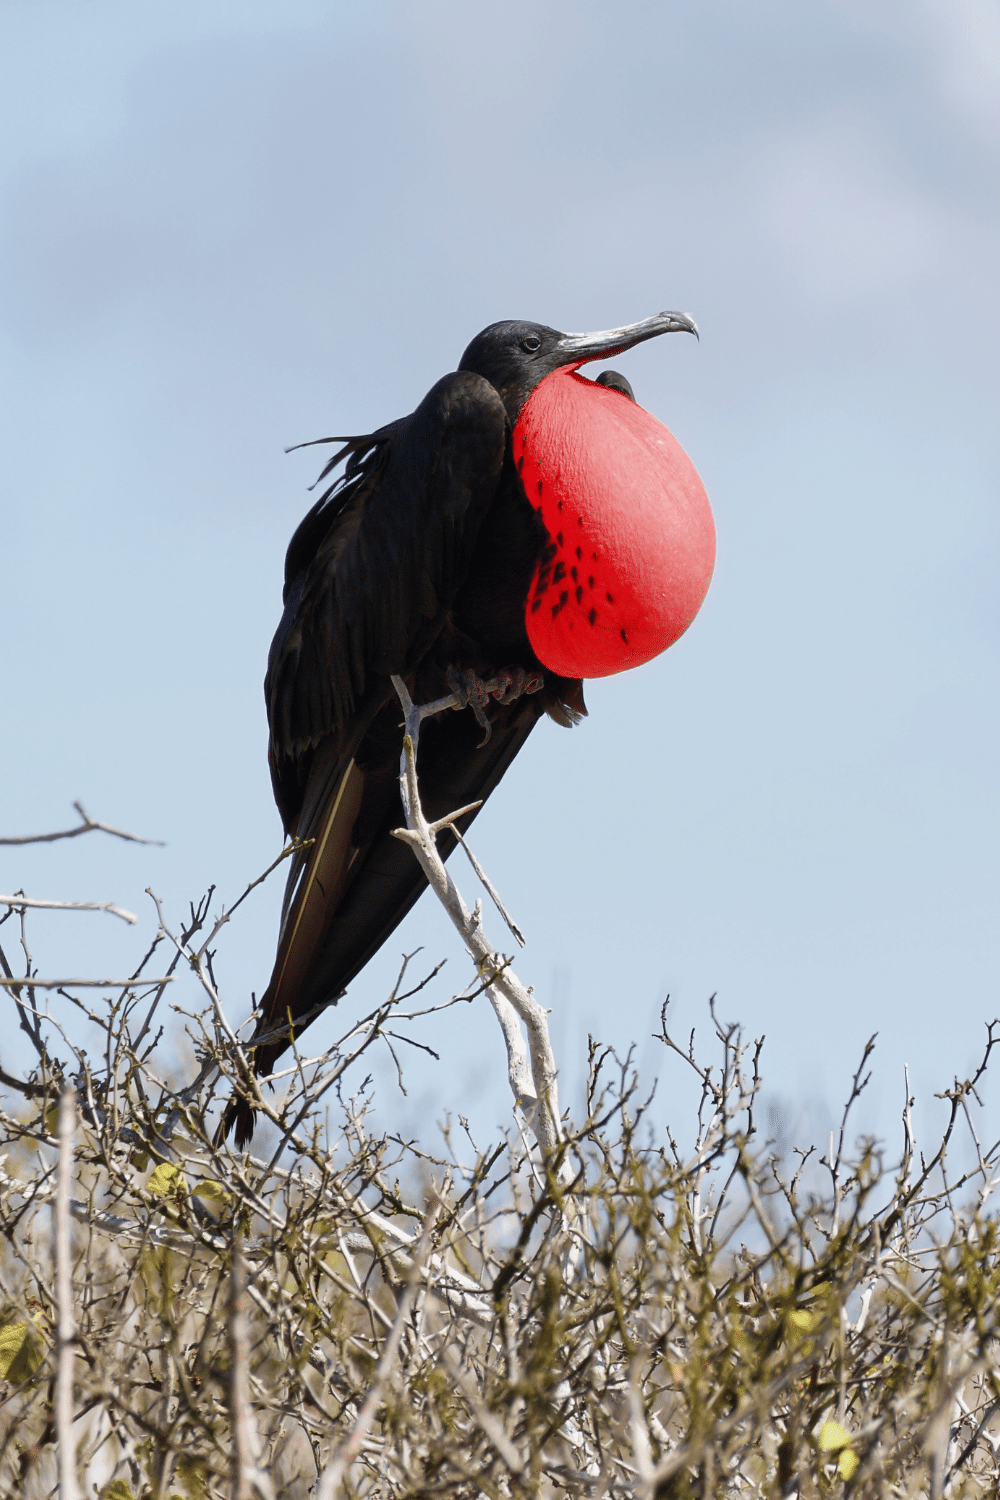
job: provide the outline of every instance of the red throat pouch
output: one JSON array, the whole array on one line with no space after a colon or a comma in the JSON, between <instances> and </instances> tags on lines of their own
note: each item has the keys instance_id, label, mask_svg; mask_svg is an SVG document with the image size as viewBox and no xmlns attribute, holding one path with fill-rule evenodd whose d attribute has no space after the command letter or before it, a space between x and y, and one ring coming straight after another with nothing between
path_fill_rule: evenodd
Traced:
<instances>
[{"instance_id":1,"label":"red throat pouch","mask_svg":"<svg viewBox=\"0 0 1000 1500\"><path fill-rule=\"evenodd\" d=\"M714 568L716 539L710 503L695 467L675 438L658 420L617 391L600 386L570 369L559 369L543 379L523 407L513 432L513 454L524 490L549 531L549 543L532 580L526 607L527 631L533 650L544 665L561 676L591 678L613 674L645 663L672 645L693 621L708 590Z\"/></svg>"}]
</instances>

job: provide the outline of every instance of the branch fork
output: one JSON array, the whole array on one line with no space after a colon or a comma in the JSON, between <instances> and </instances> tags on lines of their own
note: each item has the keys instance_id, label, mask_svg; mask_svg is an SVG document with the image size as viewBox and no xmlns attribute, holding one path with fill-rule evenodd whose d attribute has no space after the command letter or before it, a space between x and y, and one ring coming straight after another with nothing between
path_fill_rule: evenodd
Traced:
<instances>
[{"instance_id":1,"label":"branch fork","mask_svg":"<svg viewBox=\"0 0 1000 1500\"><path fill-rule=\"evenodd\" d=\"M552 1151L563 1138L558 1102L557 1071L548 1028L547 1011L515 975L508 960L498 953L484 933L480 902L470 911L454 883L436 846L436 835L450 827L465 848L476 871L517 940L523 945L523 936L507 914L501 901L455 826L456 821L482 805L475 802L431 823L425 818L420 801L416 767L420 728L424 719L457 705L455 694L424 705L415 705L401 677L391 678L404 712L404 734L399 777L407 826L393 833L412 848L428 881L461 936L481 978L489 978L487 994L501 1028L508 1056L508 1079L516 1105L520 1105L542 1150ZM523 1021L527 1034L527 1045L520 1026Z\"/></svg>"}]
</instances>

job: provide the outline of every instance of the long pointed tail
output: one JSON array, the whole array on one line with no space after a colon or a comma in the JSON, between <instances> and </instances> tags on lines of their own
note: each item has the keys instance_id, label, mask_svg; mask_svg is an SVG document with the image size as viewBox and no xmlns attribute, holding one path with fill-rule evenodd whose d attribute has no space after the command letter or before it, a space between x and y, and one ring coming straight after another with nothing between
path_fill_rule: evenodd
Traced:
<instances>
[{"instance_id":1,"label":"long pointed tail","mask_svg":"<svg viewBox=\"0 0 1000 1500\"><path fill-rule=\"evenodd\" d=\"M299 1019L299 996L343 892L353 856L352 833L361 805L364 777L352 758L344 771L324 813L304 863L292 864L286 896L286 910L271 978L260 1000L254 1037L261 1037ZM254 1128L255 1112L247 1100L234 1097L226 1107L216 1140L223 1141L235 1125L235 1143L241 1151L249 1142ZM255 1049L251 1038L254 1074L265 1077L291 1042L291 1024L286 1035Z\"/></svg>"}]
</instances>

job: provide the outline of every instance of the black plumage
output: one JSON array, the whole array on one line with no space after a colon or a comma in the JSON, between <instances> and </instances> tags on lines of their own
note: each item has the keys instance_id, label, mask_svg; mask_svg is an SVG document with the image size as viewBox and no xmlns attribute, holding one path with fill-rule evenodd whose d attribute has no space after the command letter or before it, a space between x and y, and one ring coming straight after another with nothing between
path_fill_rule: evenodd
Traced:
<instances>
[{"instance_id":1,"label":"black plumage","mask_svg":"<svg viewBox=\"0 0 1000 1500\"><path fill-rule=\"evenodd\" d=\"M346 464L297 528L286 554L283 614L270 651L265 687L272 783L285 832L309 845L292 856L274 972L260 1001L252 1046L255 1073L266 1076L290 1042L292 1022L302 1024L340 995L407 913L425 885L413 853L391 833L404 822L397 781L402 715L389 678L401 675L416 703L440 698L459 684L468 689L509 669L511 690L471 711L448 712L424 724L418 769L424 809L430 819L489 796L543 713L568 727L586 713L581 682L550 673L536 657L526 635L525 600L548 534L521 487L512 459L511 430L525 399L550 370L613 353L662 332L695 327L681 314L664 314L599 335L564 335L538 324L496 323L473 340L457 371L439 380L412 414L365 436L322 440L342 444L319 478ZM253 1114L246 1102L235 1101L227 1116L242 1146L252 1132ZM438 842L446 856L457 840L446 830Z\"/></svg>"}]
</instances>

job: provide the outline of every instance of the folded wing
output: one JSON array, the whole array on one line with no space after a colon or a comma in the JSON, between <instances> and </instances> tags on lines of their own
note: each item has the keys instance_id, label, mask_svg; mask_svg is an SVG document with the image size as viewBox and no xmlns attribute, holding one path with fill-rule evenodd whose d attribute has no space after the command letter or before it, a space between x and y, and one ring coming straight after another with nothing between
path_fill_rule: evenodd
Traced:
<instances>
[{"instance_id":1,"label":"folded wing","mask_svg":"<svg viewBox=\"0 0 1000 1500\"><path fill-rule=\"evenodd\" d=\"M259 1006L255 1038L279 1031L255 1051L255 1071L266 1074L290 1041L290 1022L308 1018L341 992L402 917L423 889L423 878L410 851L390 836L400 817L396 776L400 716L389 678L396 673L414 682L446 623L454 595L466 577L479 529L500 483L509 425L495 389L480 376L460 371L439 381L412 415L365 438L347 439L337 458L349 454L345 475L328 489L300 526L287 551L283 616L271 648L265 690L270 733L269 756L275 796L287 832L309 845L292 857L275 968ZM529 701L506 710L489 747L475 756L478 728L468 714L447 715L448 728L430 735L421 770L435 786L433 801L456 794L448 809L489 793L537 718L539 710ZM252 1113L237 1106L237 1142L243 1144L252 1129Z\"/></svg>"}]
</instances>

